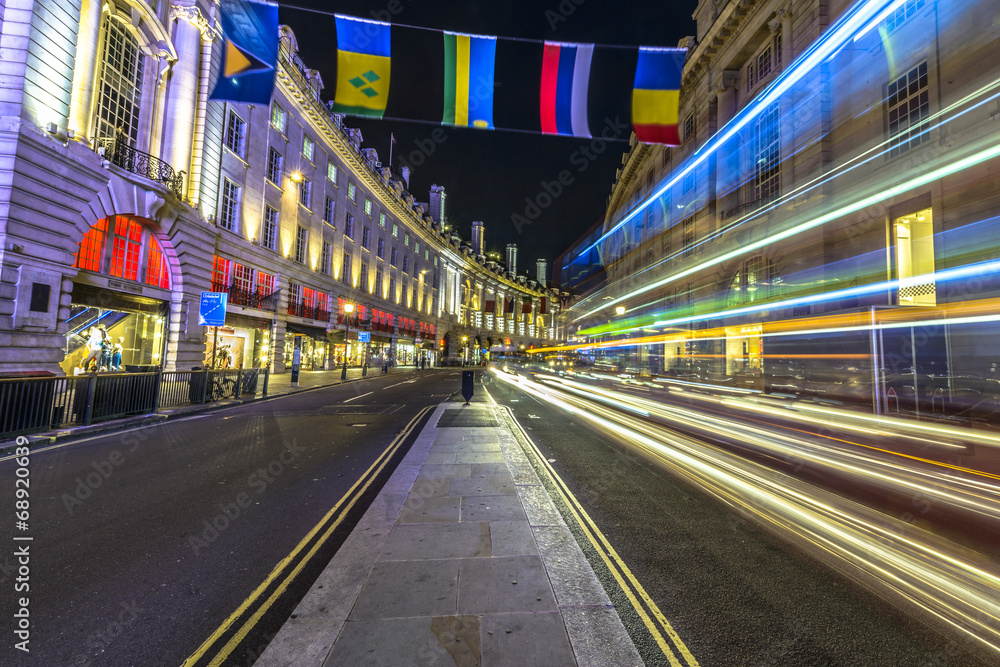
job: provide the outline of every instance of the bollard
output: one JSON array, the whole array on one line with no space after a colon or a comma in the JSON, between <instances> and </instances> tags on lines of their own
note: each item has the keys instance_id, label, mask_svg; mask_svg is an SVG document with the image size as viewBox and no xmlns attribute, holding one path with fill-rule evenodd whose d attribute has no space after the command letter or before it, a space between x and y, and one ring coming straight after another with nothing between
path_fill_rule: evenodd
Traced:
<instances>
[{"instance_id":1,"label":"bollard","mask_svg":"<svg viewBox=\"0 0 1000 667\"><path fill-rule=\"evenodd\" d=\"M474 394L474 371L462 371L462 395L468 405Z\"/></svg>"}]
</instances>

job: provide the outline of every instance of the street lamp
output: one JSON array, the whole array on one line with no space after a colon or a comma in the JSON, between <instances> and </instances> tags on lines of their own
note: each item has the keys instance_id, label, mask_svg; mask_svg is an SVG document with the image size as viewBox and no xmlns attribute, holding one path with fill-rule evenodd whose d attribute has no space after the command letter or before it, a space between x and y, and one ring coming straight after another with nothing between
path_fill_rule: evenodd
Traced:
<instances>
[{"instance_id":1,"label":"street lamp","mask_svg":"<svg viewBox=\"0 0 1000 667\"><path fill-rule=\"evenodd\" d=\"M627 309L623 306L617 306L615 310L616 315L620 316L625 314L626 310Z\"/></svg>"},{"instance_id":2,"label":"street lamp","mask_svg":"<svg viewBox=\"0 0 1000 667\"><path fill-rule=\"evenodd\" d=\"M341 378L342 382L347 380L347 364L348 352L349 330L349 318L354 309L354 305L350 303L346 303L344 306L345 318L345 334L344 355Z\"/></svg>"},{"instance_id":3,"label":"street lamp","mask_svg":"<svg viewBox=\"0 0 1000 667\"><path fill-rule=\"evenodd\" d=\"M467 346L468 336L462 336L462 351L463 349L462 359L463 367L467 362Z\"/></svg>"}]
</instances>

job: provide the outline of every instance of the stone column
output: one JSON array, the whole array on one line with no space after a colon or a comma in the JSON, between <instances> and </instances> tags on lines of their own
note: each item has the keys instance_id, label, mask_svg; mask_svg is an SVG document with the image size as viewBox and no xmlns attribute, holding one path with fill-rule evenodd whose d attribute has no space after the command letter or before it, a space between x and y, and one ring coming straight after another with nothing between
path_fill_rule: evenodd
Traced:
<instances>
[{"instance_id":1,"label":"stone column","mask_svg":"<svg viewBox=\"0 0 1000 667\"><path fill-rule=\"evenodd\" d=\"M93 93L98 63L99 45L103 0L82 0L77 37L77 46L73 71L72 94L68 129L73 130L79 140L89 142L90 137L93 103Z\"/></svg>"},{"instance_id":2,"label":"stone column","mask_svg":"<svg viewBox=\"0 0 1000 667\"><path fill-rule=\"evenodd\" d=\"M196 23L202 15L196 7L173 5L171 9L171 17L174 23L173 40L179 57L170 74L165 109L162 158L177 171L190 172L190 168L199 83L201 44L201 32Z\"/></svg>"}]
</instances>

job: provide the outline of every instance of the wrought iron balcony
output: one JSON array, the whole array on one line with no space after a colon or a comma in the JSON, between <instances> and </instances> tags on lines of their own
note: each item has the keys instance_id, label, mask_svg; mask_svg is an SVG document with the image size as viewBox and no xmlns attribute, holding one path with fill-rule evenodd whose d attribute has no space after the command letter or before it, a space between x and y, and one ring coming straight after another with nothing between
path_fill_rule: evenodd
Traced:
<instances>
[{"instance_id":1,"label":"wrought iron balcony","mask_svg":"<svg viewBox=\"0 0 1000 667\"><path fill-rule=\"evenodd\" d=\"M280 295L280 291L276 291L270 294L258 291L253 291L243 290L233 286L213 281L212 287L212 291L228 293L228 304L254 308L273 312L277 310L278 299Z\"/></svg>"},{"instance_id":2,"label":"wrought iron balcony","mask_svg":"<svg viewBox=\"0 0 1000 667\"><path fill-rule=\"evenodd\" d=\"M176 172L171 165L158 158L129 146L126 142L113 138L96 138L95 143L95 150L100 153L103 148L103 157L112 164L128 172L139 175L162 184L172 191L179 198L183 198L185 175L184 171Z\"/></svg>"}]
</instances>

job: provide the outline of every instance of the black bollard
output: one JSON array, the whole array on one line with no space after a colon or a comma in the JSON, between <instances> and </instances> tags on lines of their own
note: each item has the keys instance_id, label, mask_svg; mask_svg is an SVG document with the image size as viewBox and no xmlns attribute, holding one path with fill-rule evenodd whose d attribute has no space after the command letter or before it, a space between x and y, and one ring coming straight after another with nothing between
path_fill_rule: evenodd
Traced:
<instances>
[{"instance_id":1,"label":"black bollard","mask_svg":"<svg viewBox=\"0 0 1000 667\"><path fill-rule=\"evenodd\" d=\"M462 371L462 394L466 401L468 405L474 394L474 371Z\"/></svg>"}]
</instances>

